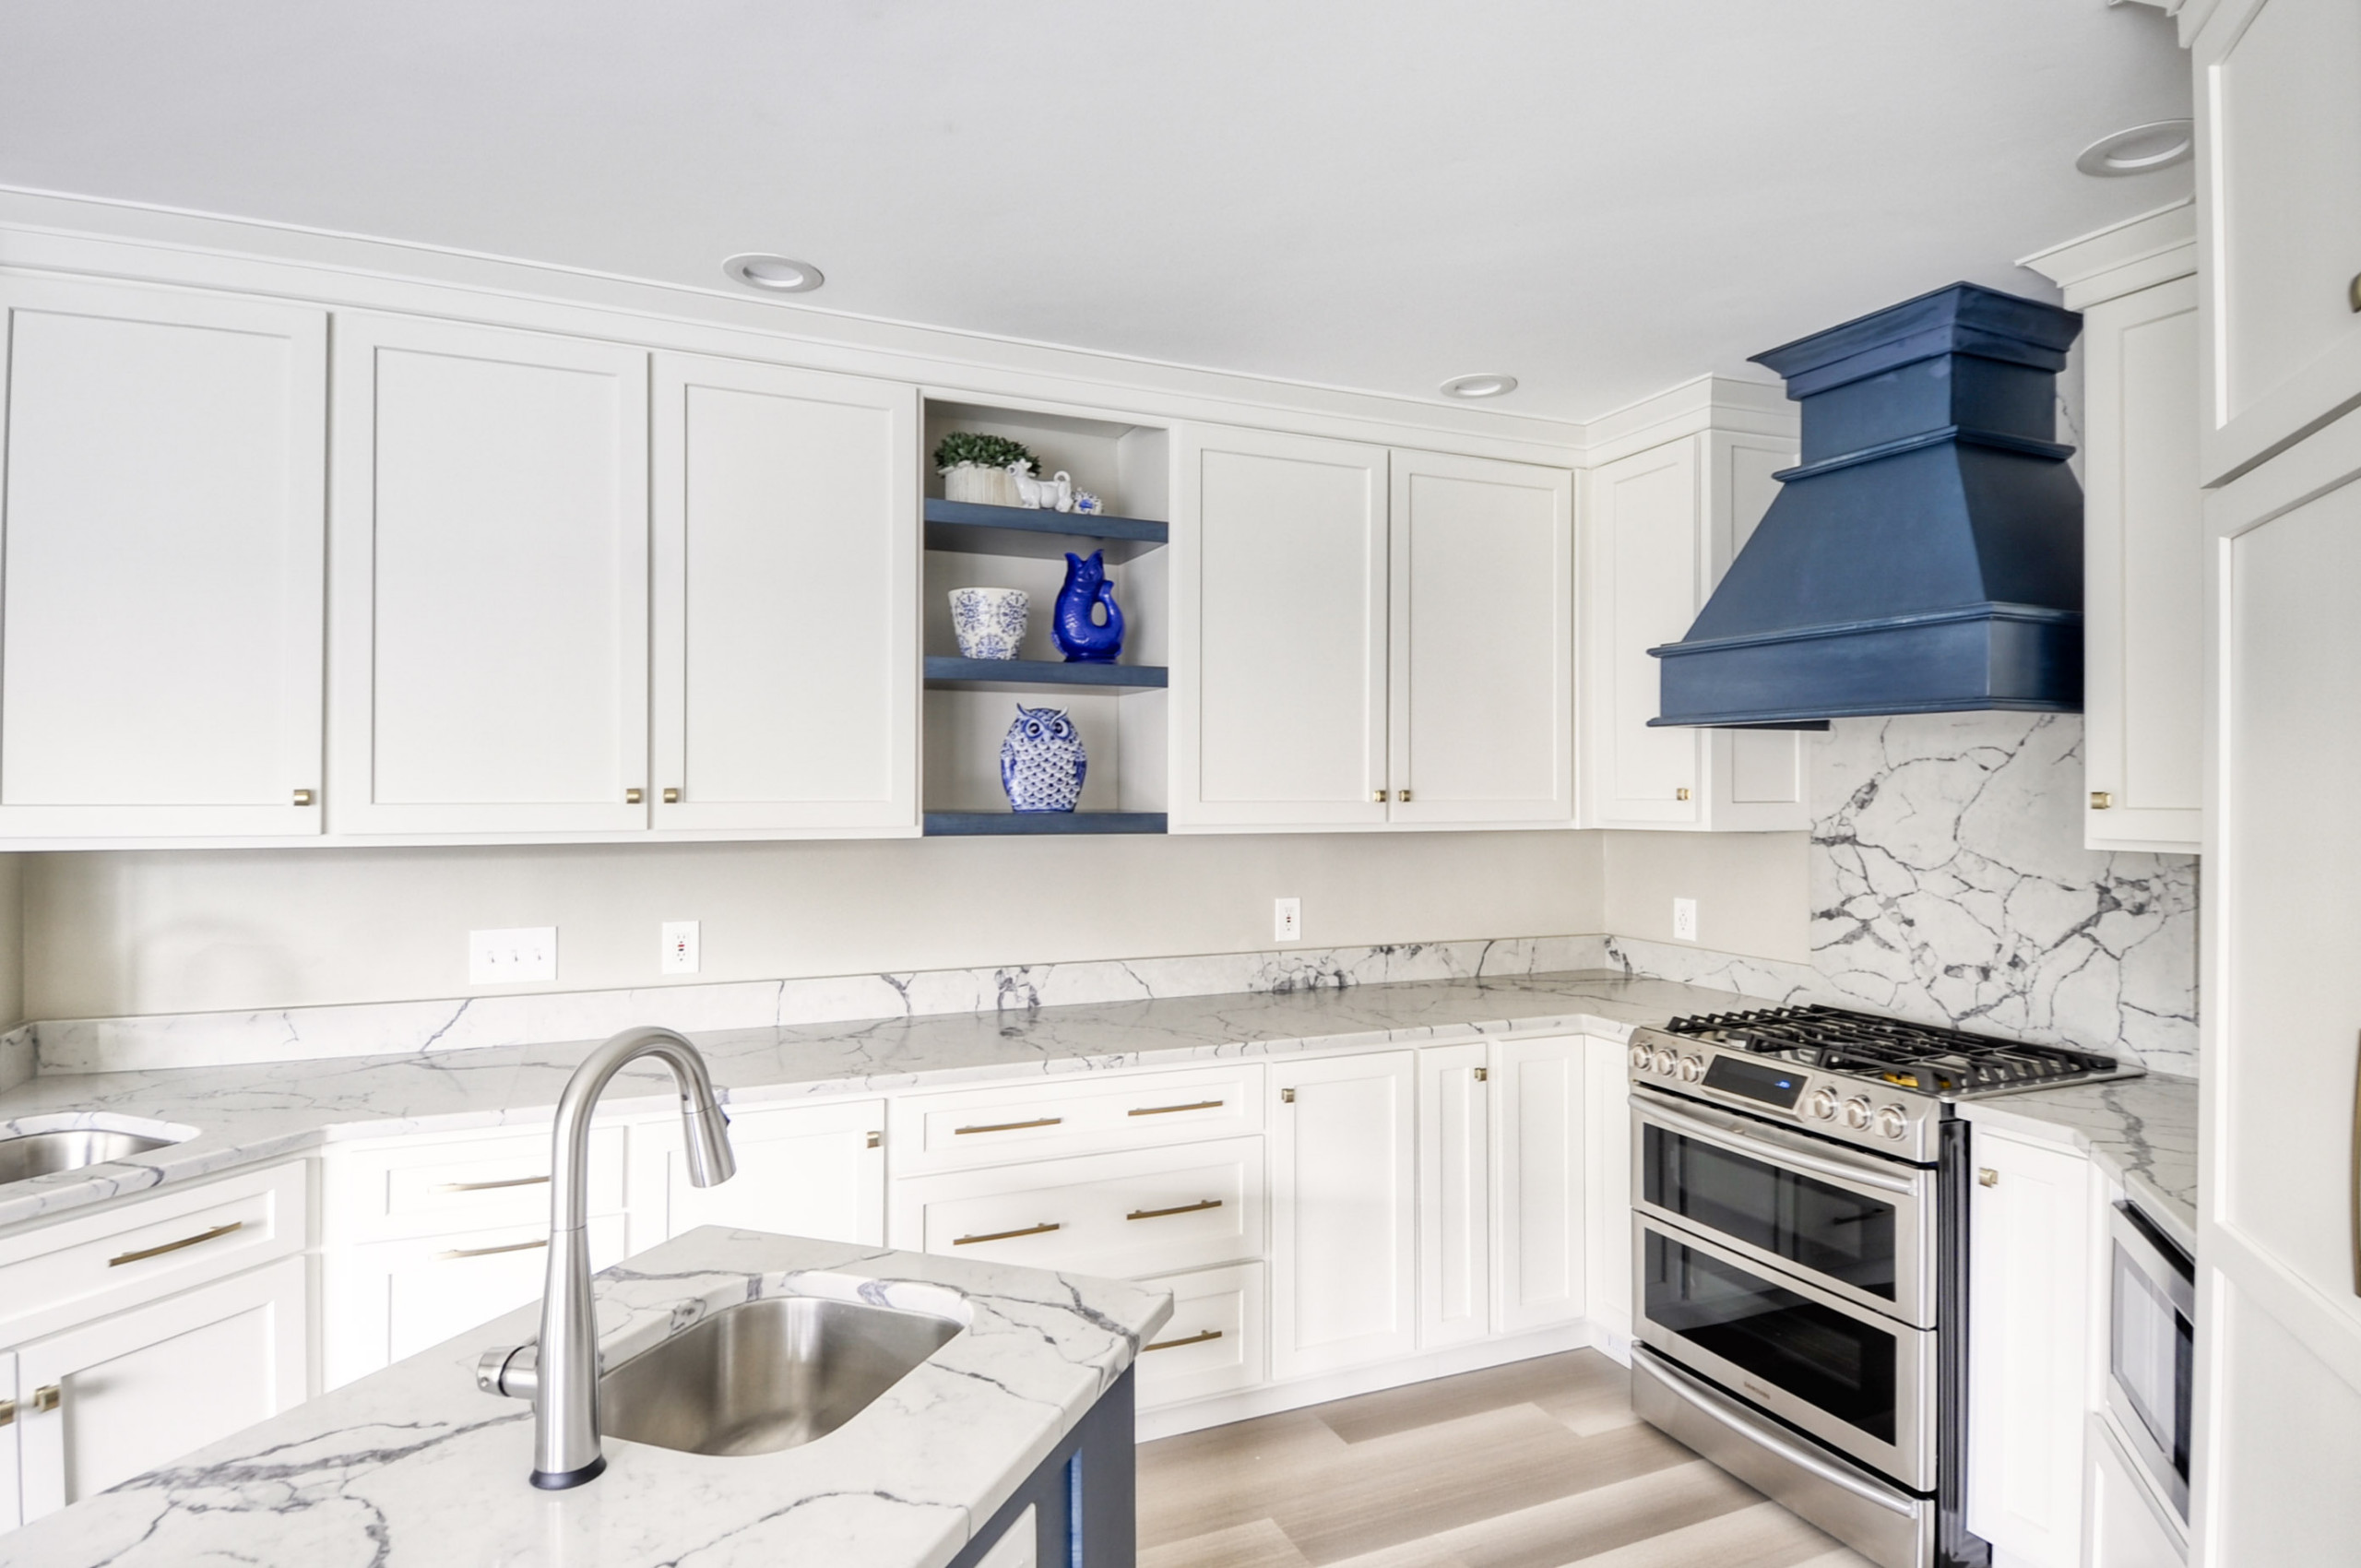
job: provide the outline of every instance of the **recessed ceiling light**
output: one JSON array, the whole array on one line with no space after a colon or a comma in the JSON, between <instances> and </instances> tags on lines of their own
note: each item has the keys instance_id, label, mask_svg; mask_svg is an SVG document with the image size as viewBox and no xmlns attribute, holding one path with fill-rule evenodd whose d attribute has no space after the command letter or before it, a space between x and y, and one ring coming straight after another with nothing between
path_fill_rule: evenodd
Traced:
<instances>
[{"instance_id":1,"label":"recessed ceiling light","mask_svg":"<svg viewBox=\"0 0 2361 1568\"><path fill-rule=\"evenodd\" d=\"M768 292L790 293L810 291L820 287L825 281L821 271L811 264L767 253L750 253L730 256L723 265L724 273L734 280Z\"/></svg>"},{"instance_id":2,"label":"recessed ceiling light","mask_svg":"<svg viewBox=\"0 0 2361 1568\"><path fill-rule=\"evenodd\" d=\"M2112 177L2153 172L2185 162L2193 155L2193 122L2183 118L2149 123L2119 131L2093 143L2077 157L2076 168L2087 175Z\"/></svg>"},{"instance_id":3,"label":"recessed ceiling light","mask_svg":"<svg viewBox=\"0 0 2361 1568\"><path fill-rule=\"evenodd\" d=\"M1463 375L1452 378L1442 385L1441 390L1445 395L1461 398L1478 399L1503 396L1515 390L1519 384L1515 376L1496 373L1486 373Z\"/></svg>"}]
</instances>

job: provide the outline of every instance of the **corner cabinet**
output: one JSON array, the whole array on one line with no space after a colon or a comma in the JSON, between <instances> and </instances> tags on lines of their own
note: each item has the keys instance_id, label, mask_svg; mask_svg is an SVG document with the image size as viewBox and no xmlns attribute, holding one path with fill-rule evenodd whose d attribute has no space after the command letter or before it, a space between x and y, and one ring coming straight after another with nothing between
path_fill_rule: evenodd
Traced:
<instances>
[{"instance_id":1,"label":"corner cabinet","mask_svg":"<svg viewBox=\"0 0 2361 1568\"><path fill-rule=\"evenodd\" d=\"M0 279L6 360L0 378L0 836L44 838L316 835L320 828L323 588L328 314L320 308L198 292L11 275Z\"/></svg>"},{"instance_id":2,"label":"corner cabinet","mask_svg":"<svg viewBox=\"0 0 2361 1568\"><path fill-rule=\"evenodd\" d=\"M1778 492L1774 473L1795 462L1794 445L1773 437L1709 431L1678 438L1587 471L1582 548L1584 620L1581 712L1585 762L1584 823L1595 827L1686 830L1796 831L1809 826L1804 735L1795 731L1649 727L1659 711L1659 663L1646 650L1681 638Z\"/></svg>"},{"instance_id":3,"label":"corner cabinet","mask_svg":"<svg viewBox=\"0 0 2361 1568\"><path fill-rule=\"evenodd\" d=\"M1570 825L1572 812L1572 496L1570 472L1533 465L1406 451L1263 432L1185 426L1176 433L1170 812L1173 829Z\"/></svg>"}]
</instances>

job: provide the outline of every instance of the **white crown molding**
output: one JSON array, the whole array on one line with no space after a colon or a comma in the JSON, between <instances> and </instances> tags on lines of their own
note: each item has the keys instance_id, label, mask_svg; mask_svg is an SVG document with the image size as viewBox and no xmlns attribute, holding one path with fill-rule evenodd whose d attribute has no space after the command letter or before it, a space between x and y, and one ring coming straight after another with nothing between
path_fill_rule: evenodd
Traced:
<instances>
[{"instance_id":1,"label":"white crown molding","mask_svg":"<svg viewBox=\"0 0 2361 1568\"><path fill-rule=\"evenodd\" d=\"M2060 285L2068 309L2078 309L2196 272L2196 219L2193 196L2027 255L2016 263Z\"/></svg>"},{"instance_id":2,"label":"white crown molding","mask_svg":"<svg viewBox=\"0 0 2361 1568\"><path fill-rule=\"evenodd\" d=\"M1583 466L1594 467L1704 431L1767 435L1792 441L1799 430L1798 413L1780 385L1706 374L1588 422Z\"/></svg>"}]
</instances>

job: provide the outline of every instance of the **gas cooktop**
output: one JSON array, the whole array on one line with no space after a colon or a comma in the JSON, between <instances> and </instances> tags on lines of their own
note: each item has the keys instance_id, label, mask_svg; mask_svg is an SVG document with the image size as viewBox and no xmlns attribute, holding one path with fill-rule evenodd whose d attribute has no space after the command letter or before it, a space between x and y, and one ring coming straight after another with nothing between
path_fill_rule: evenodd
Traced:
<instances>
[{"instance_id":1,"label":"gas cooktop","mask_svg":"<svg viewBox=\"0 0 2361 1568\"><path fill-rule=\"evenodd\" d=\"M2112 1058L2071 1049L1989 1037L1821 1005L1799 1005L1673 1019L1664 1032L1854 1078L1954 1100L2121 1074L2126 1071Z\"/></svg>"}]
</instances>

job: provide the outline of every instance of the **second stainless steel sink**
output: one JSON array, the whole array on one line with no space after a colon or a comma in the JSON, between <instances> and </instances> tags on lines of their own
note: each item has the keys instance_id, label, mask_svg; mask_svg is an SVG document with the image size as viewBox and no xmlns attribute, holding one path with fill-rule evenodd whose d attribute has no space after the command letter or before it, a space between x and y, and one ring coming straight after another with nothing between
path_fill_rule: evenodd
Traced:
<instances>
[{"instance_id":1,"label":"second stainless steel sink","mask_svg":"<svg viewBox=\"0 0 2361 1568\"><path fill-rule=\"evenodd\" d=\"M930 1314L809 1297L777 1297L731 1306L616 1368L600 1379L600 1425L609 1436L702 1455L743 1455L775 1452L810 1442L844 1424L961 1331L962 1324Z\"/></svg>"},{"instance_id":2,"label":"second stainless steel sink","mask_svg":"<svg viewBox=\"0 0 2361 1568\"><path fill-rule=\"evenodd\" d=\"M38 1131L0 1139L0 1185L52 1173L80 1169L168 1146L178 1139L125 1132L90 1129Z\"/></svg>"}]
</instances>

